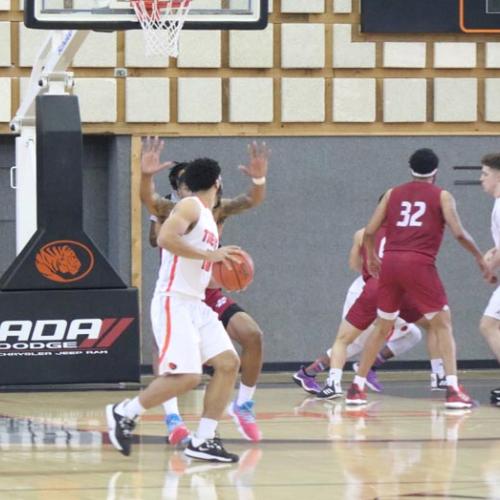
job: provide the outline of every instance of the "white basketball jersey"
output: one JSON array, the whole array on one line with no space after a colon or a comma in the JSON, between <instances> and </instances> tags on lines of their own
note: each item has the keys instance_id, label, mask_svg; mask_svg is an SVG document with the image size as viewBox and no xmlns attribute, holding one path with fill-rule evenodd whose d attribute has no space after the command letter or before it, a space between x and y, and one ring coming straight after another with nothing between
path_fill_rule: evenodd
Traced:
<instances>
[{"instance_id":1,"label":"white basketball jersey","mask_svg":"<svg viewBox=\"0 0 500 500\"><path fill-rule=\"evenodd\" d=\"M500 198L496 198L492 213L491 220L491 230L493 239L497 248L500 248Z\"/></svg>"},{"instance_id":2,"label":"white basketball jersey","mask_svg":"<svg viewBox=\"0 0 500 500\"><path fill-rule=\"evenodd\" d=\"M205 297L205 292L211 276L211 262L177 256L162 248L161 253L161 264L155 290L155 293L180 294L201 299ZM205 207L198 197L190 197L199 203L201 210L199 218L196 224L190 232L181 237L188 244L200 250L216 250L218 246L218 237L217 226L211 210Z\"/></svg>"}]
</instances>

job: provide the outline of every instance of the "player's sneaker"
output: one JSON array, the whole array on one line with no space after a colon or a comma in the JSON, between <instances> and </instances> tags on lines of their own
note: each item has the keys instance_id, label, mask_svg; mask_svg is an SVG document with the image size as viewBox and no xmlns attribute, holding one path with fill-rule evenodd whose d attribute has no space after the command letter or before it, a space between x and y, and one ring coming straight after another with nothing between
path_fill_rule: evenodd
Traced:
<instances>
[{"instance_id":1,"label":"player's sneaker","mask_svg":"<svg viewBox=\"0 0 500 500\"><path fill-rule=\"evenodd\" d=\"M172 413L165 416L165 422L169 433L167 438L167 442L173 446L182 445L187 445L189 441L190 435L189 429L187 428L179 414Z\"/></svg>"},{"instance_id":2,"label":"player's sneaker","mask_svg":"<svg viewBox=\"0 0 500 500\"><path fill-rule=\"evenodd\" d=\"M117 405L106 405L106 417L107 421L109 438L113 446L124 455L127 456L131 454L132 432L135 427L135 421L119 414L115 410Z\"/></svg>"},{"instance_id":3,"label":"player's sneaker","mask_svg":"<svg viewBox=\"0 0 500 500\"><path fill-rule=\"evenodd\" d=\"M314 376L311 376L306 373L304 368L302 365L299 370L293 375L293 379L296 384L302 387L303 390L310 394L316 394L321 391L321 387L316 380Z\"/></svg>"},{"instance_id":4,"label":"player's sneaker","mask_svg":"<svg viewBox=\"0 0 500 500\"><path fill-rule=\"evenodd\" d=\"M455 409L459 409L470 408L474 406L474 401L465 391L460 385L457 392L452 386L447 386L446 398L445 405L446 408Z\"/></svg>"},{"instance_id":5,"label":"player's sneaker","mask_svg":"<svg viewBox=\"0 0 500 500\"><path fill-rule=\"evenodd\" d=\"M372 391L377 392L382 392L383 390L383 386L379 380L375 370L370 369L366 377L366 384ZM359 367L359 363L355 362L354 364L353 362L353 370L356 374L357 372Z\"/></svg>"},{"instance_id":6,"label":"player's sneaker","mask_svg":"<svg viewBox=\"0 0 500 500\"><path fill-rule=\"evenodd\" d=\"M184 451L186 456L196 459L214 462L220 462L231 463L238 462L239 458L238 455L227 452L224 447L219 437L202 441L198 446L194 446L192 439Z\"/></svg>"},{"instance_id":7,"label":"player's sneaker","mask_svg":"<svg viewBox=\"0 0 500 500\"><path fill-rule=\"evenodd\" d=\"M347 393L346 398L346 404L351 405L363 405L367 403L367 397L365 392L359 388L358 384L352 383Z\"/></svg>"},{"instance_id":8,"label":"player's sneaker","mask_svg":"<svg viewBox=\"0 0 500 500\"><path fill-rule=\"evenodd\" d=\"M228 408L228 412L235 422L241 434L247 439L254 442L260 441L262 437L261 433L258 427L253 409L254 403L253 401L248 401L239 406L237 404L235 400Z\"/></svg>"},{"instance_id":9,"label":"player's sneaker","mask_svg":"<svg viewBox=\"0 0 500 500\"><path fill-rule=\"evenodd\" d=\"M490 395L490 400L491 404L498 406L500 406L500 388L496 388L496 389L491 390Z\"/></svg>"},{"instance_id":10,"label":"player's sneaker","mask_svg":"<svg viewBox=\"0 0 500 500\"><path fill-rule=\"evenodd\" d=\"M491 390L490 395L491 393L491 397L496 399L500 399L500 388L496 388L496 389Z\"/></svg>"},{"instance_id":11,"label":"player's sneaker","mask_svg":"<svg viewBox=\"0 0 500 500\"><path fill-rule=\"evenodd\" d=\"M431 380L431 391L447 390L447 385L446 376L442 377L441 377L436 373L432 372L430 376Z\"/></svg>"},{"instance_id":12,"label":"player's sneaker","mask_svg":"<svg viewBox=\"0 0 500 500\"><path fill-rule=\"evenodd\" d=\"M343 395L340 385L335 383L331 385L326 383L319 393L316 394L316 399L325 400L330 400L342 397Z\"/></svg>"}]
</instances>

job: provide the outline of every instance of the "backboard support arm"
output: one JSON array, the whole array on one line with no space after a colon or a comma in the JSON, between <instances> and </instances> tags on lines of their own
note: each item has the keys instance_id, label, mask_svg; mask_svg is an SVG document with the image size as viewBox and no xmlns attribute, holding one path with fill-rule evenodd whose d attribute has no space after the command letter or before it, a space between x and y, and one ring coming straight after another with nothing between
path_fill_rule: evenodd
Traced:
<instances>
[{"instance_id":1,"label":"backboard support arm","mask_svg":"<svg viewBox=\"0 0 500 500\"><path fill-rule=\"evenodd\" d=\"M69 94L73 86L73 73L66 71L72 62L75 55L91 31L66 30L64 31L51 31L38 53L31 75L27 91L10 125L12 132L17 134L15 151L16 163L11 174L15 172L13 186L16 190L16 255L20 252L37 229L36 162L36 137L35 100L38 95L46 94L61 95Z\"/></svg>"}]
</instances>

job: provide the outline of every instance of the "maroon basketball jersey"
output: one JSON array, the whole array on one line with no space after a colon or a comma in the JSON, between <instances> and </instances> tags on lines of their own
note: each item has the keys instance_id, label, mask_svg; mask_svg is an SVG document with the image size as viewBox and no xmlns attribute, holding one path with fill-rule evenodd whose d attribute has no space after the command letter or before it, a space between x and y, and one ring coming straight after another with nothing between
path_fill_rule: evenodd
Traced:
<instances>
[{"instance_id":1,"label":"maroon basketball jersey","mask_svg":"<svg viewBox=\"0 0 500 500\"><path fill-rule=\"evenodd\" d=\"M382 259L385 247L386 239L386 227L385 222L378 230L375 235L375 240L374 244L376 253L380 259ZM365 281L371 277L371 276L367 268L367 257L366 250L363 245L361 249L362 261L362 276Z\"/></svg>"},{"instance_id":2,"label":"maroon basketball jersey","mask_svg":"<svg viewBox=\"0 0 500 500\"><path fill-rule=\"evenodd\" d=\"M441 188L433 184L425 182L412 181L393 188L388 201L386 220L386 239L385 252L413 252L429 256L435 259L442 241L445 223L440 201Z\"/></svg>"}]
</instances>

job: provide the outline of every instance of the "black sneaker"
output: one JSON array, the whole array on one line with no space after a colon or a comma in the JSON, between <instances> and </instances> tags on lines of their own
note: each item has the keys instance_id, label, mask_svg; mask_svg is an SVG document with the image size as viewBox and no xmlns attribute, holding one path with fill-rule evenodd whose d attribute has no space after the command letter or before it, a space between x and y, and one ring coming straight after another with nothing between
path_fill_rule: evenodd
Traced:
<instances>
[{"instance_id":1,"label":"black sneaker","mask_svg":"<svg viewBox=\"0 0 500 500\"><path fill-rule=\"evenodd\" d=\"M490 395L490 403L496 406L500 406L500 388L496 388L496 389L491 390Z\"/></svg>"},{"instance_id":2,"label":"black sneaker","mask_svg":"<svg viewBox=\"0 0 500 500\"><path fill-rule=\"evenodd\" d=\"M119 414L115 410L117 404L113 405L111 404L106 406L106 416L108 427L108 432L109 438L113 446L124 455L127 456L131 454L132 432L135 427L135 421Z\"/></svg>"},{"instance_id":3,"label":"black sneaker","mask_svg":"<svg viewBox=\"0 0 500 500\"><path fill-rule=\"evenodd\" d=\"M441 377L436 373L432 372L430 375L431 381L430 388L431 386L431 391L439 391L443 390L444 392L447 388L447 385L446 376Z\"/></svg>"},{"instance_id":4,"label":"black sneaker","mask_svg":"<svg viewBox=\"0 0 500 500\"><path fill-rule=\"evenodd\" d=\"M339 398L343 396L343 395L342 391L340 387L335 387L335 385L329 385L327 382L326 384L320 392L316 394L316 399L327 400L329 400Z\"/></svg>"},{"instance_id":5,"label":"black sneaker","mask_svg":"<svg viewBox=\"0 0 500 500\"><path fill-rule=\"evenodd\" d=\"M230 463L238 462L239 458L237 454L228 453L224 448L221 440L217 437L214 438L205 440L195 447L191 439L191 441L184 451L185 455L195 459L216 462L232 462Z\"/></svg>"}]
</instances>

